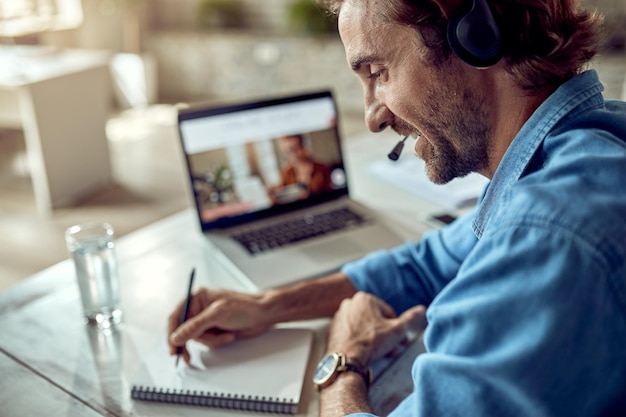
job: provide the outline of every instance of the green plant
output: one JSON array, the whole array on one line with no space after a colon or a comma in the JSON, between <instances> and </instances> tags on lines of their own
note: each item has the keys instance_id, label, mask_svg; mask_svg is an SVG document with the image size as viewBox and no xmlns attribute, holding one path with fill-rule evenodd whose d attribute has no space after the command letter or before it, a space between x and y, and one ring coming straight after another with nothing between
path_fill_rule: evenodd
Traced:
<instances>
[{"instance_id":1,"label":"green plant","mask_svg":"<svg viewBox=\"0 0 626 417\"><path fill-rule=\"evenodd\" d=\"M313 0L297 0L289 5L287 9L287 25L290 30L295 33L318 35L327 34L335 32L337 27L336 16L332 15Z\"/></svg>"},{"instance_id":2,"label":"green plant","mask_svg":"<svg viewBox=\"0 0 626 417\"><path fill-rule=\"evenodd\" d=\"M215 28L219 29L230 28L240 28L245 26L243 9L238 0L202 0L198 6L198 23L201 28Z\"/></svg>"}]
</instances>

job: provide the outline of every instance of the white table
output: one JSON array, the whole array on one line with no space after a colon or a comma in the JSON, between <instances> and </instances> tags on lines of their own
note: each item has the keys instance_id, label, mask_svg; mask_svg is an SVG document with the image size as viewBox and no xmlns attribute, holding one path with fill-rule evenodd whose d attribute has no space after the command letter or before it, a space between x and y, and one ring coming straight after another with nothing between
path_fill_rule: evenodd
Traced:
<instances>
[{"instance_id":1,"label":"white table","mask_svg":"<svg viewBox=\"0 0 626 417\"><path fill-rule=\"evenodd\" d=\"M38 47L6 47L0 47L0 127L23 128L27 154L37 207L42 216L48 214L55 208L69 205L83 198L111 180L111 170L105 127L111 105L111 87L109 67L110 54L104 51L78 50L47 51Z\"/></svg>"},{"instance_id":2,"label":"white table","mask_svg":"<svg viewBox=\"0 0 626 417\"><path fill-rule=\"evenodd\" d=\"M147 403L131 400L129 395L132 381L144 358L165 334L167 315L185 294L189 270L193 266L197 267L196 285L246 290L249 284L238 281L227 268L215 259L203 244L194 212L186 210L119 239L117 247L122 284L123 324L108 334L82 324L79 294L75 281L72 262L66 260L33 276L0 295L0 367L2 382L0 393L2 417L30 415L61 415L170 416L248 416L252 414L198 407ZM355 197L369 205L386 213L389 224L406 238L417 238L427 227L418 221L426 213L438 211L436 207L374 178L366 173L368 163L374 158L384 157L397 138L392 134L351 139L346 145L349 172ZM370 391L370 395L379 410L385 411L394 406L406 392L398 389L400 379L409 380L410 362L422 347L416 345L409 355L403 356ZM310 380L314 366L324 352L326 320L318 320L301 323L316 330L315 341L307 372L300 415L315 416L318 412L318 396ZM31 386L34 392L19 393L16 387Z\"/></svg>"}]
</instances>

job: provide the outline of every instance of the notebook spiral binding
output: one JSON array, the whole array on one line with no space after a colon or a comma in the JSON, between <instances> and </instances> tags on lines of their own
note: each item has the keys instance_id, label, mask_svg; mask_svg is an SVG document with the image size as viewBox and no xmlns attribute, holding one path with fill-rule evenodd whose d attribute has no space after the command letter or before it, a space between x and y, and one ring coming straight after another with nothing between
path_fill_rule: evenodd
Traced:
<instances>
[{"instance_id":1,"label":"notebook spiral binding","mask_svg":"<svg viewBox=\"0 0 626 417\"><path fill-rule=\"evenodd\" d=\"M290 400L269 397L269 398L264 397L214 394L200 391L180 391L150 387L134 386L131 391L131 397L137 400L198 406L245 411L280 414L296 414L298 410L298 404Z\"/></svg>"}]
</instances>

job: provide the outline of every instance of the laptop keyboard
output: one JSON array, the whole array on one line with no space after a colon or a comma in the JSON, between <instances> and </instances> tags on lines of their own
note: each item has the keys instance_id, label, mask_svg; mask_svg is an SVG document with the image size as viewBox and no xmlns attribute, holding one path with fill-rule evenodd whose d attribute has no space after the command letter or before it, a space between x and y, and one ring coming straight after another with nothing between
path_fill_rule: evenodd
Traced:
<instances>
[{"instance_id":1,"label":"laptop keyboard","mask_svg":"<svg viewBox=\"0 0 626 417\"><path fill-rule=\"evenodd\" d=\"M251 254L255 254L292 243L334 232L347 229L363 223L365 220L362 216L347 208L340 208L331 211L313 214L307 214L300 218L290 219L284 222L269 226L235 234L231 236L247 249Z\"/></svg>"}]
</instances>

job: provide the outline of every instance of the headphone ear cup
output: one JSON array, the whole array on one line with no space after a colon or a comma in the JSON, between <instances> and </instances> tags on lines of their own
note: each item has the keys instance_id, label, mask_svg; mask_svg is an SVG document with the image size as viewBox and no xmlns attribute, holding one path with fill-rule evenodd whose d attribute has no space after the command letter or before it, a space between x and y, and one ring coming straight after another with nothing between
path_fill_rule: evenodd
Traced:
<instances>
[{"instance_id":1,"label":"headphone ear cup","mask_svg":"<svg viewBox=\"0 0 626 417\"><path fill-rule=\"evenodd\" d=\"M483 68L491 66L498 62L502 56L502 40L500 31L486 0L475 0L467 3L452 14L447 27L447 37L450 48L458 57L470 65Z\"/></svg>"}]
</instances>

